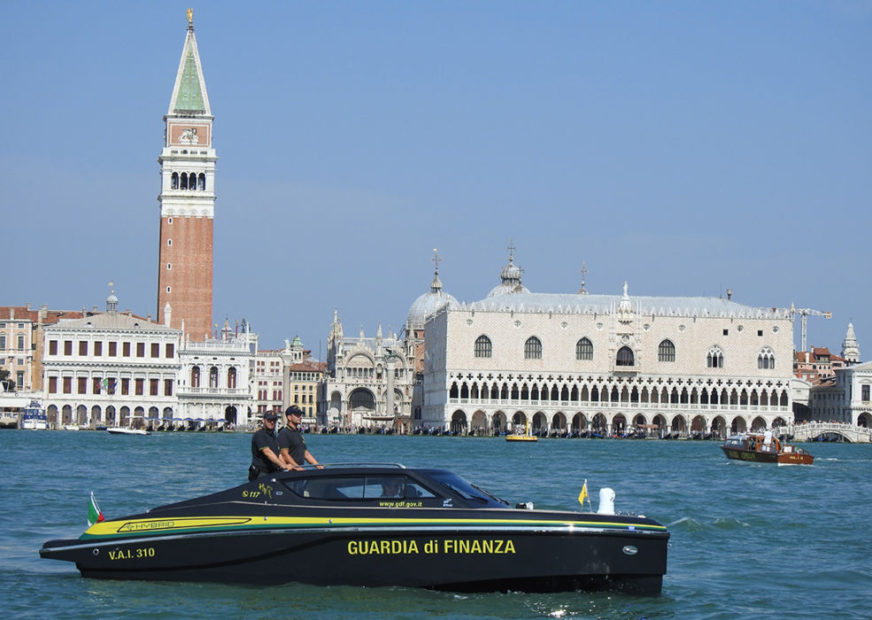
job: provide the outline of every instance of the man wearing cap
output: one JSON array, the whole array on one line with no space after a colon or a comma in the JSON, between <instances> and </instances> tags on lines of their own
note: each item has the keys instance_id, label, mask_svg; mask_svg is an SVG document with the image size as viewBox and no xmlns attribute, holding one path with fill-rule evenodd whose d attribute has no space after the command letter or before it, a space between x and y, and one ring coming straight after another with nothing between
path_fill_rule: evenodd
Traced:
<instances>
[{"instance_id":1,"label":"man wearing cap","mask_svg":"<svg viewBox=\"0 0 872 620\"><path fill-rule=\"evenodd\" d=\"M278 435L278 443L280 451L280 458L287 467L297 470L301 470L303 464L308 463L314 465L319 469L323 468L311 453L307 450L303 436L300 430L301 420L303 413L299 407L292 405L285 410L287 424Z\"/></svg>"},{"instance_id":2,"label":"man wearing cap","mask_svg":"<svg viewBox=\"0 0 872 620\"><path fill-rule=\"evenodd\" d=\"M268 474L276 471L288 469L280 456L276 433L275 432L277 417L276 412L265 412L262 419L262 428L253 434L251 445L252 461L249 471L249 481L255 480L259 476Z\"/></svg>"}]
</instances>

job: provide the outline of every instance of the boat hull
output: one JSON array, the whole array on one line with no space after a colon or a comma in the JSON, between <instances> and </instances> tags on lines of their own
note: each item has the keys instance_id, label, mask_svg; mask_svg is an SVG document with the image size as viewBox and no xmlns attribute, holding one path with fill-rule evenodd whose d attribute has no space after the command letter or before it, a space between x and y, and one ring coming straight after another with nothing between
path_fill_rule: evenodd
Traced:
<instances>
[{"instance_id":1,"label":"boat hull","mask_svg":"<svg viewBox=\"0 0 872 620\"><path fill-rule=\"evenodd\" d=\"M329 518L337 512L305 515L272 511L236 516L143 515L97 525L105 535L84 535L81 539L48 541L39 552L42 557L74 562L83 576L94 578L275 584L293 581L318 585L403 586L460 591L525 591L534 592L605 589L648 595L659 594L666 569L668 531L650 521L623 517L517 510L497 511L482 517L482 511L422 511L409 518L389 517L391 510ZM164 532L156 535L135 535L156 530ZM289 567L306 567L301 572Z\"/></svg>"},{"instance_id":2,"label":"boat hull","mask_svg":"<svg viewBox=\"0 0 872 620\"><path fill-rule=\"evenodd\" d=\"M768 432L763 434L758 433L740 434L729 437L721 447L725 455L729 459L751 462L770 463L781 465L813 465L813 456L804 449L783 442Z\"/></svg>"},{"instance_id":3,"label":"boat hull","mask_svg":"<svg viewBox=\"0 0 872 620\"><path fill-rule=\"evenodd\" d=\"M216 493L154 508L148 512L95 522L77 540L48 540L40 551L41 557L74 562L84 577L256 584L298 582L320 585L405 586L462 591L611 589L643 594L659 594L666 565L669 531L662 524L643 516L540 510L510 505L451 472L437 469L409 469L397 464L332 467L277 473Z\"/></svg>"},{"instance_id":4,"label":"boat hull","mask_svg":"<svg viewBox=\"0 0 872 620\"><path fill-rule=\"evenodd\" d=\"M43 557L74 561L84 577L100 578L276 584L292 581L321 585L384 586L405 586L462 591L557 591L581 589L609 589L641 594L659 594L666 567L666 535L630 536L616 532L583 533L451 528L440 531L415 532L357 531L342 532L322 531L253 530L235 533L153 537L81 544L85 541L50 541L40 552ZM289 570L293 566L305 567L302 572Z\"/></svg>"},{"instance_id":5,"label":"boat hull","mask_svg":"<svg viewBox=\"0 0 872 620\"><path fill-rule=\"evenodd\" d=\"M773 452L765 453L752 450L745 450L723 446L721 447L728 459L752 462L767 463L772 463L780 465L809 465L813 464L813 457L807 453L792 452L788 453L784 452L777 453Z\"/></svg>"},{"instance_id":6,"label":"boat hull","mask_svg":"<svg viewBox=\"0 0 872 620\"><path fill-rule=\"evenodd\" d=\"M150 431L143 429L122 428L116 427L112 427L105 429L109 434L126 435L151 435Z\"/></svg>"}]
</instances>

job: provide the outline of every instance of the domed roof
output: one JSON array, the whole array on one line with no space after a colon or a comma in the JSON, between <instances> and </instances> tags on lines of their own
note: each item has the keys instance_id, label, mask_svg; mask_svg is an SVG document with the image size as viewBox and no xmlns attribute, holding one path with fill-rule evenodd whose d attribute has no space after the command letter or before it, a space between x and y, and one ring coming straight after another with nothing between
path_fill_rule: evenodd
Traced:
<instances>
[{"instance_id":1,"label":"domed roof","mask_svg":"<svg viewBox=\"0 0 872 620\"><path fill-rule=\"evenodd\" d=\"M513 263L513 253L509 254L509 263L500 272L501 283L495 287L489 292L488 297L516 293L531 293L528 289L522 285L521 278L522 274L522 270Z\"/></svg>"},{"instance_id":2,"label":"domed roof","mask_svg":"<svg viewBox=\"0 0 872 620\"><path fill-rule=\"evenodd\" d=\"M431 288L429 292L421 295L414 301L409 310L407 318L407 325L409 329L422 329L428 316L434 313L442 308L450 302L456 303L456 299L442 290L442 285L438 277L438 271L437 271L431 284Z\"/></svg>"},{"instance_id":3,"label":"domed roof","mask_svg":"<svg viewBox=\"0 0 872 620\"><path fill-rule=\"evenodd\" d=\"M117 312L118 303L119 299L115 296L114 291L110 291L110 295L106 298L106 312Z\"/></svg>"}]
</instances>

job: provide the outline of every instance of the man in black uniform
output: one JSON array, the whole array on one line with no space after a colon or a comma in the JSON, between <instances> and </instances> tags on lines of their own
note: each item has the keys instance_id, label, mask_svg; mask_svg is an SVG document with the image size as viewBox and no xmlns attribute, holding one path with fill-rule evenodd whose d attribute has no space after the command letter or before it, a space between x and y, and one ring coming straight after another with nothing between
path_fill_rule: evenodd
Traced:
<instances>
[{"instance_id":1,"label":"man in black uniform","mask_svg":"<svg viewBox=\"0 0 872 620\"><path fill-rule=\"evenodd\" d=\"M276 471L288 469L280 457L277 439L275 431L277 416L275 412L266 412L263 416L262 428L253 434L251 443L252 461L249 471L249 482L261 475L265 475Z\"/></svg>"},{"instance_id":2,"label":"man in black uniform","mask_svg":"<svg viewBox=\"0 0 872 620\"><path fill-rule=\"evenodd\" d=\"M291 469L300 470L305 463L313 464L320 469L324 469L307 449L300 428L301 420L303 413L299 407L292 405L286 409L287 425L279 432L278 443L280 451L280 457L285 465Z\"/></svg>"}]
</instances>

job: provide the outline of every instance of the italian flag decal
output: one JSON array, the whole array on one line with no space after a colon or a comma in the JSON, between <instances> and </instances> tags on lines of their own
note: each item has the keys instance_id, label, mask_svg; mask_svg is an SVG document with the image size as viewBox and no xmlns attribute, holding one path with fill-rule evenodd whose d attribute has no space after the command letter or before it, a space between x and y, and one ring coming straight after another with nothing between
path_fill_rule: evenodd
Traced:
<instances>
[{"instance_id":1,"label":"italian flag decal","mask_svg":"<svg viewBox=\"0 0 872 620\"><path fill-rule=\"evenodd\" d=\"M106 520L97 503L93 491L90 494L90 498L88 510L88 525L89 527L97 523Z\"/></svg>"}]
</instances>

